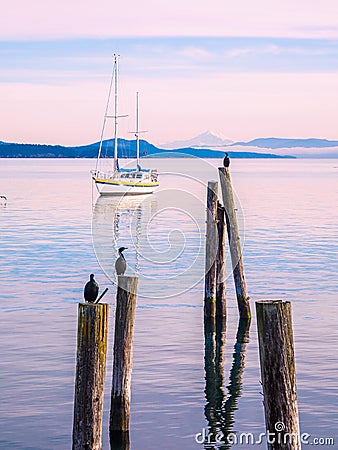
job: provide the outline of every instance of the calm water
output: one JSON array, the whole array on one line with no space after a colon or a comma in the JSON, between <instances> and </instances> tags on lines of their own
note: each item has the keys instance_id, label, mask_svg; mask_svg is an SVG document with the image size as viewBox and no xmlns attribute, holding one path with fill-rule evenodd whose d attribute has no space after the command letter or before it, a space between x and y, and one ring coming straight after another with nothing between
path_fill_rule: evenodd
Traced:
<instances>
[{"instance_id":1,"label":"calm water","mask_svg":"<svg viewBox=\"0 0 338 450\"><path fill-rule=\"evenodd\" d=\"M254 300L279 298L292 301L300 420L301 430L315 437L335 437L337 446L337 321L337 184L338 164L337 160L272 160L268 161L232 160L232 181L237 194L237 212L241 231L246 274L254 315L249 332L240 331L239 336L246 344L236 343L238 316L231 276L227 285L228 320L221 351L225 370L217 366L217 379L210 377L210 362L204 360L203 311L203 286L205 215L205 182L217 178L216 161L186 160L149 160L162 171L161 189L154 196L120 202L110 199L98 199L92 188L89 173L94 162L88 160L0 160L0 194L8 197L7 207L0 204L1 238L1 267L0 342L1 362L0 448L30 450L68 449L71 445L77 317L77 303L82 300L82 290L89 273L94 272L101 288L110 287L105 300L112 304L110 322L110 349L112 345L114 317L114 276L112 268L116 246L127 246L128 273L138 273L140 283L135 334L131 428L131 450L214 448L195 443L195 435L209 426L235 432L264 433L264 419L261 391ZM108 449L108 427L112 356L108 353L104 417L103 448ZM265 442L258 447L266 448Z\"/></svg>"}]
</instances>

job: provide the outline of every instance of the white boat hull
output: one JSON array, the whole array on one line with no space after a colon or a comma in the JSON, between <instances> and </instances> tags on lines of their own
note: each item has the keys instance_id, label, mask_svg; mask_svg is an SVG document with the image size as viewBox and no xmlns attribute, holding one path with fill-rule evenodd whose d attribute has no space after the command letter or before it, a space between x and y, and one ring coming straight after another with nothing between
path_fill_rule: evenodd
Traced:
<instances>
[{"instance_id":1,"label":"white boat hull","mask_svg":"<svg viewBox=\"0 0 338 450\"><path fill-rule=\"evenodd\" d=\"M156 189L159 185L159 183L148 183L147 185L139 184L134 184L112 183L108 180L106 181L93 179L95 180L96 187L100 195L114 195L118 196L127 195L137 195L152 194Z\"/></svg>"},{"instance_id":2,"label":"white boat hull","mask_svg":"<svg viewBox=\"0 0 338 450\"><path fill-rule=\"evenodd\" d=\"M97 160L96 169L91 171L92 177L96 185L98 192L102 195L113 195L118 196L151 194L159 186L158 177L158 173L156 169L143 169L140 165L140 155L138 117L138 92L137 95L137 112L136 129L135 133L136 141L136 159L137 167L133 169L127 168L120 168L118 160L118 136L117 132L118 124L118 117L125 117L118 115L118 99L118 55L114 54L114 63L112 76L104 120ZM103 169L100 163L100 159L102 155L104 131L105 131L106 119L114 118L115 122L114 129L114 156L113 163L108 170ZM109 115L109 103L111 95L111 91L113 80L115 81L115 94L114 115ZM107 144L104 149L107 153ZM105 157L108 155L105 152Z\"/></svg>"}]
</instances>

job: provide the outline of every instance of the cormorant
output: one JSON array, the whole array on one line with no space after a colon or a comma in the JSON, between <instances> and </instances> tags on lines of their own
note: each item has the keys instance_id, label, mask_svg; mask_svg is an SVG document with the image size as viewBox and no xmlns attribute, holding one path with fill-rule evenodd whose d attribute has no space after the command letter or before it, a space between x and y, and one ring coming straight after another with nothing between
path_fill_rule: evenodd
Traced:
<instances>
[{"instance_id":1,"label":"cormorant","mask_svg":"<svg viewBox=\"0 0 338 450\"><path fill-rule=\"evenodd\" d=\"M97 282L94 279L94 274L90 274L90 279L86 284L84 288L84 297L87 302L94 303L97 298L99 290L99 286Z\"/></svg>"},{"instance_id":2,"label":"cormorant","mask_svg":"<svg viewBox=\"0 0 338 450\"><path fill-rule=\"evenodd\" d=\"M229 167L230 163L230 159L228 154L226 151L225 156L223 162L224 167L227 168Z\"/></svg>"},{"instance_id":3,"label":"cormorant","mask_svg":"<svg viewBox=\"0 0 338 450\"><path fill-rule=\"evenodd\" d=\"M128 248L122 247L120 247L118 251L119 252L119 256L116 261L115 264L115 268L117 275L124 275L124 274L126 270L126 266L127 266L125 258L122 252Z\"/></svg>"}]
</instances>

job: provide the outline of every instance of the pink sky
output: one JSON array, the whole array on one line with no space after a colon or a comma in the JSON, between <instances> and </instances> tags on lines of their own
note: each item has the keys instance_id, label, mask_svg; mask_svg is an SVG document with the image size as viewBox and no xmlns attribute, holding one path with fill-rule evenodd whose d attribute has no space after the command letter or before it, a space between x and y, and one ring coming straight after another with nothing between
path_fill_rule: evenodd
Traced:
<instances>
[{"instance_id":1,"label":"pink sky","mask_svg":"<svg viewBox=\"0 0 338 450\"><path fill-rule=\"evenodd\" d=\"M134 36L150 36L147 46L137 48L137 40L132 53L121 54L121 112L129 114L129 118L121 121L120 128L122 137L130 137L128 132L134 129L134 100L136 90L141 94L141 127L149 131L144 137L155 144L189 138L210 128L235 140L247 140L263 136L338 138L336 124L338 109L338 68L331 63L337 60L334 42L338 42L338 3L334 0L315 1L309 0L274 2L264 0L239 2L215 0L210 2L154 1L112 3L106 0L90 1L36 1L32 4L21 0L12 0L2 12L0 20L1 69L0 90L0 140L6 141L77 145L93 142L99 139L108 85L112 54L124 39ZM249 41L242 45L225 50L218 48L214 55L202 45L207 36L250 36ZM157 43L159 35L176 39L181 35L181 44L163 47ZM83 42L81 55L67 53L66 37L70 42ZM47 42L45 50L27 50L29 43L36 41ZM116 36L110 47L97 52L103 38ZM277 37L293 39L289 49L285 40L283 49L276 42ZM268 36L266 44L258 46L255 37ZM322 38L320 48L314 51L312 39ZM10 41L17 41L17 58L9 46ZM145 71L137 62L146 59L150 71ZM196 43L185 43L184 36L196 36ZM87 59L88 67L76 70L72 64L83 64ZM91 47L86 54L87 38L91 39ZM222 42L215 38L215 46L222 46Z\"/></svg>"},{"instance_id":2,"label":"pink sky","mask_svg":"<svg viewBox=\"0 0 338 450\"><path fill-rule=\"evenodd\" d=\"M169 79L170 90L166 82L143 79L125 81L125 96L120 103L120 113L131 113L128 118L119 120L121 136L131 138L128 132L134 129L133 104L136 89L141 87L141 128L149 131L144 138L155 143L164 143L172 140L189 138L208 129L223 133L230 138L236 140L267 136L288 137L324 137L334 139L338 137L336 128L338 80L336 74L311 74L304 77L304 74L229 74L202 80ZM61 144L68 145L86 144L98 140L102 123L102 117L107 89L106 83L80 83L75 86L71 85L51 86L47 85L17 84L0 85L0 95L3 105L8 105L1 121L2 140L6 141ZM209 89L203 88L206 82Z\"/></svg>"},{"instance_id":3,"label":"pink sky","mask_svg":"<svg viewBox=\"0 0 338 450\"><path fill-rule=\"evenodd\" d=\"M281 1L261 0L242 0L238 2L227 0L210 0L206 2L198 2L191 0L151 0L120 2L113 2L109 0L57 0L35 0L31 3L24 0L11 0L1 12L0 35L4 39L72 37L97 36L178 36L277 36L338 38L337 13L337 0L285 0Z\"/></svg>"}]
</instances>

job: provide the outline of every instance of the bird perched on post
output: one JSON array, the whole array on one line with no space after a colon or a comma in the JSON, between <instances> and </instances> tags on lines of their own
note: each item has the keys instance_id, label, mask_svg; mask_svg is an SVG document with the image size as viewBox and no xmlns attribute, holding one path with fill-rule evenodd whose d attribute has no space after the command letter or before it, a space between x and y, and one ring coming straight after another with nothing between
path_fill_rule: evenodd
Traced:
<instances>
[{"instance_id":1,"label":"bird perched on post","mask_svg":"<svg viewBox=\"0 0 338 450\"><path fill-rule=\"evenodd\" d=\"M90 274L90 279L86 284L84 288L84 297L87 302L94 303L97 298L99 290L99 286L97 282L96 282L94 278L94 274Z\"/></svg>"},{"instance_id":2,"label":"bird perched on post","mask_svg":"<svg viewBox=\"0 0 338 450\"><path fill-rule=\"evenodd\" d=\"M227 168L229 167L230 163L230 159L228 154L226 151L225 156L223 162L224 167Z\"/></svg>"},{"instance_id":3,"label":"bird perched on post","mask_svg":"<svg viewBox=\"0 0 338 450\"><path fill-rule=\"evenodd\" d=\"M122 252L128 248L122 247L120 247L118 251L119 252L119 256L116 261L115 264L115 268L117 275L124 275L124 274L126 270L126 266L127 266L125 258Z\"/></svg>"}]
</instances>

